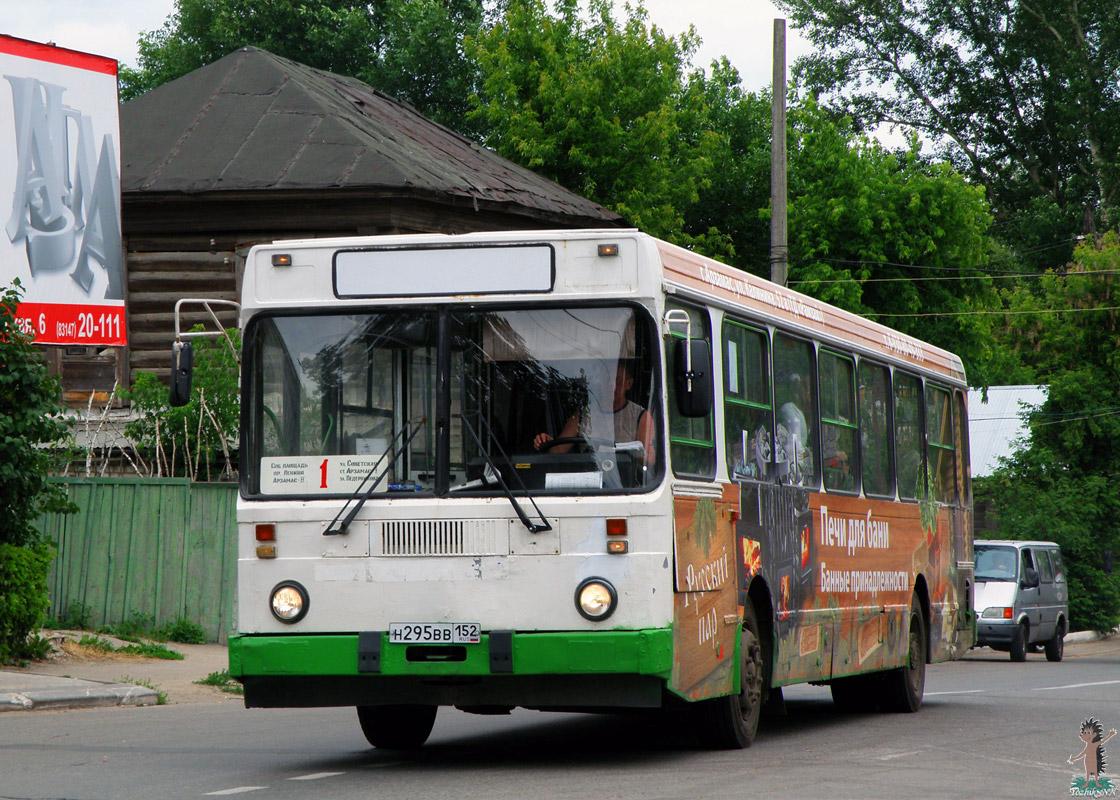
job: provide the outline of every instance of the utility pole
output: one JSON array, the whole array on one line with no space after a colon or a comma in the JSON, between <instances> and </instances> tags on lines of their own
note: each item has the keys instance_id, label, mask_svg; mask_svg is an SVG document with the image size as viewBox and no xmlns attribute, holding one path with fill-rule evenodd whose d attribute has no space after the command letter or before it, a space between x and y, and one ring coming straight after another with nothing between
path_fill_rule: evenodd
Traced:
<instances>
[{"instance_id":1,"label":"utility pole","mask_svg":"<svg viewBox=\"0 0 1120 800\"><path fill-rule=\"evenodd\" d=\"M773 39L772 138L771 167L771 224L770 267L771 281L782 286L786 286L788 263L787 218L786 124L785 19L775 19Z\"/></svg>"}]
</instances>

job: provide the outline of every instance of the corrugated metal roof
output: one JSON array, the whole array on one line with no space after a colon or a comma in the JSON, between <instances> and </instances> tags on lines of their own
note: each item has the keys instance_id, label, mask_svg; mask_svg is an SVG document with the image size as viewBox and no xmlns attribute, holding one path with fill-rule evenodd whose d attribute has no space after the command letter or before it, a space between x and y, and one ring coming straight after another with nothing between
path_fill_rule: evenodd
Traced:
<instances>
[{"instance_id":1,"label":"corrugated metal roof","mask_svg":"<svg viewBox=\"0 0 1120 800\"><path fill-rule=\"evenodd\" d=\"M415 109L356 80L308 67L248 46L220 60L121 105L122 192L194 193L255 190L391 189L404 194L447 194L478 202L508 204L610 224L623 224L622 217L421 116Z\"/></svg>"},{"instance_id":2,"label":"corrugated metal roof","mask_svg":"<svg viewBox=\"0 0 1120 800\"><path fill-rule=\"evenodd\" d=\"M969 433L972 477L976 478L990 475L999 465L999 459L1010 455L1026 443L1028 431L1021 418L1024 406L1039 406L1047 399L1047 386L1018 385L988 387L987 402L983 402L981 391L970 391L968 397Z\"/></svg>"}]
</instances>

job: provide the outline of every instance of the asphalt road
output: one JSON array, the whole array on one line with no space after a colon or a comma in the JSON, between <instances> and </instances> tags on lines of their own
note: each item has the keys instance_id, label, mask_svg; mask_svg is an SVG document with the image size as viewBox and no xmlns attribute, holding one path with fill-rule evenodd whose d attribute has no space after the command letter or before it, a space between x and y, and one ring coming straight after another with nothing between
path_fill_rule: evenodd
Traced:
<instances>
[{"instance_id":1,"label":"asphalt road","mask_svg":"<svg viewBox=\"0 0 1120 800\"><path fill-rule=\"evenodd\" d=\"M1066 762L1084 746L1077 736L1084 717L1098 717L1106 730L1120 727L1120 643L1068 646L1066 660L1056 665L1035 654L1022 664L1009 663L1006 655L979 649L960 662L932 666L928 671L925 704L918 714L837 714L826 688L803 686L786 689L787 715L766 721L755 746L745 751L704 752L680 722L642 716L596 716L515 711L511 716L481 717L441 709L430 743L413 755L373 750L365 744L352 709L246 710L235 704L191 705L4 714L0 719L0 797L73 800L226 797L303 800L365 798L580 798L678 798L803 797L880 798L1069 797L1072 778L1083 776L1083 767ZM1112 747L1120 771L1120 736Z\"/></svg>"}]
</instances>

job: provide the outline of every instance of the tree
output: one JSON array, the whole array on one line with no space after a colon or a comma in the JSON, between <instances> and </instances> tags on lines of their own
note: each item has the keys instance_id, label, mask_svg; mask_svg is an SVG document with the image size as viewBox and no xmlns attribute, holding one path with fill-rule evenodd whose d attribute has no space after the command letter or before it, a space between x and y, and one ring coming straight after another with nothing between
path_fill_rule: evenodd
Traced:
<instances>
[{"instance_id":1,"label":"tree","mask_svg":"<svg viewBox=\"0 0 1120 800\"><path fill-rule=\"evenodd\" d=\"M805 86L851 115L864 130L883 123L915 131L928 138L978 185L984 186L1001 227L1000 236L1021 246L1037 236L1039 212L1045 210L1045 235L1068 241L1072 234L1113 219L1120 196L1120 8L1115 0L1098 3L972 0L884 3L865 0L777 0L816 48L795 68ZM1061 264L1067 261L1071 247L1036 254L1035 263ZM1031 225L1020 219L1027 206Z\"/></svg>"},{"instance_id":2,"label":"tree","mask_svg":"<svg viewBox=\"0 0 1120 800\"><path fill-rule=\"evenodd\" d=\"M177 0L175 11L160 29L143 34L139 42L139 68L121 68L121 99L126 100L208 64L248 44L307 65L359 79L413 104L425 115L464 132L467 99L475 85L474 67L462 51L461 40L476 31L483 21L483 0L375 0L368 2L342 0Z\"/></svg>"},{"instance_id":3,"label":"tree","mask_svg":"<svg viewBox=\"0 0 1120 800\"><path fill-rule=\"evenodd\" d=\"M74 510L61 487L51 484L47 478L55 465L51 448L41 446L61 442L70 431L61 417L60 389L32 344L31 326L17 315L22 290L18 281L0 292L0 516L0 664L7 661L22 648L28 634L38 626L47 607L47 574L53 551L34 525L44 511L66 512Z\"/></svg>"},{"instance_id":4,"label":"tree","mask_svg":"<svg viewBox=\"0 0 1120 800\"><path fill-rule=\"evenodd\" d=\"M610 0L589 0L586 14L577 0L559 0L553 15L544 0L511 0L503 17L468 43L468 52L477 60L483 81L471 117L485 132L485 143L497 152L613 210L650 233L685 244L694 238L684 231L683 210L696 199L711 170L717 135L704 125L702 96L688 90L683 73L698 42L692 30L673 38L649 24L644 8L627 6L625 20L616 21Z\"/></svg>"},{"instance_id":5,"label":"tree","mask_svg":"<svg viewBox=\"0 0 1120 800\"><path fill-rule=\"evenodd\" d=\"M987 275L989 214L982 190L972 186L946 163L932 163L920 157L919 144L912 139L908 151L896 154L854 131L849 120L835 118L809 98L790 110L789 274L792 287L957 353L963 359L972 385L988 386L998 355L991 339L994 317L987 313L1001 309L998 295Z\"/></svg>"},{"instance_id":6,"label":"tree","mask_svg":"<svg viewBox=\"0 0 1120 800\"><path fill-rule=\"evenodd\" d=\"M1073 261L1064 272L1044 274L1037 290L1018 289L1009 293L1009 307L1016 312L1006 335L1021 344L1020 355L1035 371L1036 380L1049 386L1046 403L1026 415L1030 428L1029 442L998 471L979 486L978 496L989 497L998 513L1001 535L1010 538L1052 539L1061 545L1069 564L1071 617L1074 624L1101 631L1111 630L1120 620L1120 577L1103 572L1104 550L1120 553L1120 457L1115 444L1120 438L1120 333L1114 276L1120 269L1120 236L1111 231L1099 241L1085 242L1076 249Z\"/></svg>"},{"instance_id":7,"label":"tree","mask_svg":"<svg viewBox=\"0 0 1120 800\"><path fill-rule=\"evenodd\" d=\"M126 425L125 432L134 443L151 476L185 476L195 480L212 480L234 475L233 451L238 441L240 420L239 371L240 335L236 329L228 329L223 336L196 339L190 403L174 409L170 406L167 386L152 373L138 372L127 395L139 417ZM204 330L200 324L192 332Z\"/></svg>"}]
</instances>

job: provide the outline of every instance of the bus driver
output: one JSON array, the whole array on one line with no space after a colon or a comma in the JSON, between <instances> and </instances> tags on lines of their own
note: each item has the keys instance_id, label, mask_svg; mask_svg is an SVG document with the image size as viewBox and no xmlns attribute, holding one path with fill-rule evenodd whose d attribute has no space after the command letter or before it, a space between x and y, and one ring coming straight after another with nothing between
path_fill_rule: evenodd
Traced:
<instances>
[{"instance_id":1,"label":"bus driver","mask_svg":"<svg viewBox=\"0 0 1120 800\"><path fill-rule=\"evenodd\" d=\"M634 379L626 362L619 360L612 387L609 369L605 367L601 372L598 390L590 392L595 397L584 408L573 413L566 421L557 438L583 437L590 439L607 439L617 444L637 441L643 446L642 463L648 467L654 464L655 454L652 445L654 430L652 418L647 409L627 398L627 393L633 385ZM568 452L574 447L572 443L559 444L552 448L545 445L554 438L546 432L541 432L533 440L534 449L562 453ZM606 419L613 417L613 427Z\"/></svg>"}]
</instances>

